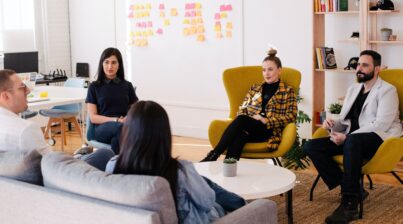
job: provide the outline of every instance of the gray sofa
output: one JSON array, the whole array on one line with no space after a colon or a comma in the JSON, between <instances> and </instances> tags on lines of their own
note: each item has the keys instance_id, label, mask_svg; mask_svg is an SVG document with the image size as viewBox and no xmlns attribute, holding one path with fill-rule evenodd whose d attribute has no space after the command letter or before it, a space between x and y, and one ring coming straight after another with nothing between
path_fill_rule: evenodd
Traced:
<instances>
[{"instance_id":1,"label":"gray sofa","mask_svg":"<svg viewBox=\"0 0 403 224\"><path fill-rule=\"evenodd\" d=\"M61 153L50 153L42 157L41 166L44 187L14 179L1 173L1 166L0 168L0 180L0 222L10 224L19 223L39 223L43 224L52 223L68 224L79 223L93 223L97 224L116 223L124 224L129 223L168 223L178 223L173 199L168 183L164 178L136 175L110 175L96 169L83 162ZM264 199L259 199L219 219L214 223L277 223L277 208L274 202Z\"/></svg>"}]
</instances>

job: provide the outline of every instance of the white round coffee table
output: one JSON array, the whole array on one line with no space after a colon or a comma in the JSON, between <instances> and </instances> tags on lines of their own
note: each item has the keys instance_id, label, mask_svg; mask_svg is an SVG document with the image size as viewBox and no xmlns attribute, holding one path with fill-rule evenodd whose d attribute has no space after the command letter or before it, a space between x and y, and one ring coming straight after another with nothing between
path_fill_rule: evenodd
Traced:
<instances>
[{"instance_id":1,"label":"white round coffee table","mask_svg":"<svg viewBox=\"0 0 403 224\"><path fill-rule=\"evenodd\" d=\"M222 161L216 161L212 162L208 162L194 163L195 167L199 174L210 179L227 190L235 193L247 200L262 198L278 195L287 192L287 211L289 219L289 223L292 223L292 190L295 185L296 177L294 173L287 169L277 166L271 164L250 162L238 161L237 166L237 176L233 177L224 177L222 169L223 163Z\"/></svg>"}]
</instances>

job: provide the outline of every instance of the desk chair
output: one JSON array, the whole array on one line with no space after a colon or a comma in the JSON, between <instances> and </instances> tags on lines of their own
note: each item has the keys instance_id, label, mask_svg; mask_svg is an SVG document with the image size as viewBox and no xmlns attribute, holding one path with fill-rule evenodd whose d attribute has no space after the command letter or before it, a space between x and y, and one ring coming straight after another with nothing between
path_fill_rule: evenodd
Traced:
<instances>
[{"instance_id":1,"label":"desk chair","mask_svg":"<svg viewBox=\"0 0 403 224\"><path fill-rule=\"evenodd\" d=\"M362 172L361 181L361 192L364 192L363 183L364 175L366 175L369 181L371 191L373 188L372 180L369 174L390 173L403 185L403 182L399 176L393 171L396 165L401 159L403 155L403 139L402 135L399 139L395 137L386 139L381 145L378 149L373 158L366 162L363 166L361 172ZM388 82L396 87L398 93L399 101L400 120L403 120L403 69L388 69L380 72L380 76L384 81ZM313 138L320 138L328 136L328 131L322 128L318 128L313 135ZM313 199L313 192L319 179L320 179L320 175L318 175L315 180L311 188L310 193L310 201L314 200ZM343 155L338 155L333 157L340 167L343 168ZM363 199L364 198L360 197L360 207L359 218L362 218L363 214Z\"/></svg>"},{"instance_id":2,"label":"desk chair","mask_svg":"<svg viewBox=\"0 0 403 224\"><path fill-rule=\"evenodd\" d=\"M110 144L103 143L95 140L95 128L90 119L89 114L86 119L86 123L87 131L86 135L87 139L87 144L92 147L97 149L101 148L108 149L112 149Z\"/></svg>"},{"instance_id":3,"label":"desk chair","mask_svg":"<svg viewBox=\"0 0 403 224\"><path fill-rule=\"evenodd\" d=\"M69 122L75 125L74 126L82 139L82 134L81 129L76 117L81 111L81 104L78 103L74 104L70 104L66 105L56 106L51 109L40 110L39 112L42 116L49 117L48 123L44 133L45 138L51 138L50 144L54 146L55 140L48 135L51 131L51 127L52 123L56 122L60 123L61 135L61 146L62 152L64 149L64 145L66 145L65 122ZM77 78L70 78L64 83L64 87L69 87L84 88L84 84L85 80Z\"/></svg>"},{"instance_id":4,"label":"desk chair","mask_svg":"<svg viewBox=\"0 0 403 224\"><path fill-rule=\"evenodd\" d=\"M229 118L226 120L213 120L210 124L208 132L209 136L209 141L213 148L217 145L223 133L230 123L236 118L239 107L242 103L246 94L252 85L264 82L262 74L262 70L261 66L243 66L225 70L223 74L223 80L226 92L229 100L230 108ZM277 150L273 152L268 152L267 147L267 141L256 143L247 143L244 147L240 158L243 158L272 159L275 165L279 165L282 166L278 157L282 156L290 149L294 142L296 137L296 123L290 123L283 129L282 136L282 140ZM280 79L288 85L293 87L296 93L298 91L301 79L301 73L295 69L283 67Z\"/></svg>"}]
</instances>

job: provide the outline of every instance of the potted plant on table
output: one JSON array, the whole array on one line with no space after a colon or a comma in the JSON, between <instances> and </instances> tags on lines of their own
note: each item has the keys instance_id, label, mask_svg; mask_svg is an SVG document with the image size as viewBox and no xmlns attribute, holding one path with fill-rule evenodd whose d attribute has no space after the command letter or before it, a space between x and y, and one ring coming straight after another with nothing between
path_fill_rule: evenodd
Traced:
<instances>
[{"instance_id":1,"label":"potted plant on table","mask_svg":"<svg viewBox=\"0 0 403 224\"><path fill-rule=\"evenodd\" d=\"M232 177L236 176L237 172L237 160L234 158L225 158L223 162L223 175L226 177Z\"/></svg>"},{"instance_id":2,"label":"potted plant on table","mask_svg":"<svg viewBox=\"0 0 403 224\"><path fill-rule=\"evenodd\" d=\"M389 39L392 33L392 29L388 28L383 28L379 31L381 31L381 37L382 41L389 41Z\"/></svg>"},{"instance_id":3,"label":"potted plant on table","mask_svg":"<svg viewBox=\"0 0 403 224\"><path fill-rule=\"evenodd\" d=\"M328 110L329 113L327 117L333 119L334 119L338 118L342 108L342 104L338 103L333 103L329 105Z\"/></svg>"}]
</instances>

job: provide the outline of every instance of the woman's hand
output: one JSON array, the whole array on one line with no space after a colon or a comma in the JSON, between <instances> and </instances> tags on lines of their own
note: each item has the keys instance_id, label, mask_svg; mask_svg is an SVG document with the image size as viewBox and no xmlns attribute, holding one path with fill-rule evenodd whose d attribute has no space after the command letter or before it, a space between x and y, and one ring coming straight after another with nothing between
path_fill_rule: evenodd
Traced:
<instances>
[{"instance_id":1,"label":"woman's hand","mask_svg":"<svg viewBox=\"0 0 403 224\"><path fill-rule=\"evenodd\" d=\"M346 138L346 135L342 133L338 132L331 132L330 135L330 140L334 142L336 145L340 145L343 144Z\"/></svg>"},{"instance_id":2,"label":"woman's hand","mask_svg":"<svg viewBox=\"0 0 403 224\"><path fill-rule=\"evenodd\" d=\"M323 128L329 130L334 126L334 121L332 119L328 118L323 122L322 127Z\"/></svg>"},{"instance_id":3,"label":"woman's hand","mask_svg":"<svg viewBox=\"0 0 403 224\"><path fill-rule=\"evenodd\" d=\"M264 124L268 123L267 122L267 118L263 117L259 114L256 114L251 117L254 118L256 120L260 121Z\"/></svg>"}]
</instances>

